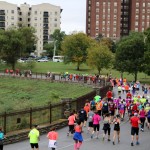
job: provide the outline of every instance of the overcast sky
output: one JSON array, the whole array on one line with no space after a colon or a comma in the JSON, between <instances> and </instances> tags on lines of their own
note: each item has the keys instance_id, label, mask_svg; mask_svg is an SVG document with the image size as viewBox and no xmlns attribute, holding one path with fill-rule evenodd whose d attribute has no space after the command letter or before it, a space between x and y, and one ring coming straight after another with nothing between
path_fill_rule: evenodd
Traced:
<instances>
[{"instance_id":1,"label":"overcast sky","mask_svg":"<svg viewBox=\"0 0 150 150\"><path fill-rule=\"evenodd\" d=\"M19 5L24 3L25 1L28 4L33 5L43 3L48 3L59 6L63 9L63 11L61 15L61 28L63 32L64 30L67 34L74 31L81 31L85 32L86 14L86 0L6 0L8 2L13 3Z\"/></svg>"}]
</instances>

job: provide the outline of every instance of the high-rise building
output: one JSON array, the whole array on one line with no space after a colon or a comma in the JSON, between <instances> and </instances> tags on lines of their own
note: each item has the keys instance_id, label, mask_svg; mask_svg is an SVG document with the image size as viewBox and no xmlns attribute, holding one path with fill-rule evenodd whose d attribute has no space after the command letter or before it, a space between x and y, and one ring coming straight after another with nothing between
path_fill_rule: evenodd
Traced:
<instances>
[{"instance_id":1,"label":"high-rise building","mask_svg":"<svg viewBox=\"0 0 150 150\"><path fill-rule=\"evenodd\" d=\"M114 40L115 41L121 37L124 36L129 35L130 30L131 31L135 31L139 32L143 31L149 27L150 27L150 0L87 0L86 15L86 33L93 38L99 36L100 33L104 36L102 37L108 37Z\"/></svg>"},{"instance_id":2,"label":"high-rise building","mask_svg":"<svg viewBox=\"0 0 150 150\"><path fill-rule=\"evenodd\" d=\"M53 33L55 29L60 29L60 24L61 24L60 20L61 16L61 10L62 12L61 7L46 3L35 5L30 6L30 5L25 3L20 5L20 7L19 7L15 4L8 3L3 1L0 1L0 29L4 29L5 30L9 28L9 27L16 26L20 27L22 26L26 26L30 27L31 26L35 28L36 30L36 35L38 40L36 45L36 49L35 51L37 56L40 56L41 53L43 53L43 46L44 44L49 42L50 35L49 37L49 35Z\"/></svg>"}]
</instances>

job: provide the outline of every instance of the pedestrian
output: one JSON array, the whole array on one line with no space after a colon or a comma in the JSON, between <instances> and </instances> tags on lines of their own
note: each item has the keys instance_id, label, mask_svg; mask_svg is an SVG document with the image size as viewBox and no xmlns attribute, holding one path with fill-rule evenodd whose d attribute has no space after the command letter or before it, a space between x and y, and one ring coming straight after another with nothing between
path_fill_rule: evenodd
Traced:
<instances>
[{"instance_id":1,"label":"pedestrian","mask_svg":"<svg viewBox=\"0 0 150 150\"><path fill-rule=\"evenodd\" d=\"M109 104L109 111L111 118L110 116L112 122L113 118L114 120L115 108L115 104L112 99Z\"/></svg>"},{"instance_id":2,"label":"pedestrian","mask_svg":"<svg viewBox=\"0 0 150 150\"><path fill-rule=\"evenodd\" d=\"M108 112L109 114L109 106L107 101L105 100L104 100L102 108L102 114L104 119L104 117Z\"/></svg>"},{"instance_id":3,"label":"pedestrian","mask_svg":"<svg viewBox=\"0 0 150 150\"><path fill-rule=\"evenodd\" d=\"M146 116L146 111L144 110L144 106L142 106L142 108L139 112L141 124L141 131L144 132L144 127Z\"/></svg>"},{"instance_id":4,"label":"pedestrian","mask_svg":"<svg viewBox=\"0 0 150 150\"><path fill-rule=\"evenodd\" d=\"M52 149L50 150L56 150L57 146L58 133L56 132L56 128L53 128L47 135L48 140L49 138L49 142L48 147Z\"/></svg>"},{"instance_id":5,"label":"pedestrian","mask_svg":"<svg viewBox=\"0 0 150 150\"><path fill-rule=\"evenodd\" d=\"M103 136L103 140L104 142L107 132L108 134L108 141L110 141L110 129L111 131L110 125L111 121L110 114L106 114L105 118L104 116L103 125L103 129L104 131Z\"/></svg>"},{"instance_id":6,"label":"pedestrian","mask_svg":"<svg viewBox=\"0 0 150 150\"><path fill-rule=\"evenodd\" d=\"M108 100L108 103L112 98L113 94L111 90L109 90L106 94L106 96Z\"/></svg>"},{"instance_id":7,"label":"pedestrian","mask_svg":"<svg viewBox=\"0 0 150 150\"><path fill-rule=\"evenodd\" d=\"M124 119L125 107L125 105L122 100L120 105L119 103L119 112L121 117L121 121L125 120Z\"/></svg>"},{"instance_id":8,"label":"pedestrian","mask_svg":"<svg viewBox=\"0 0 150 150\"><path fill-rule=\"evenodd\" d=\"M78 117L83 127L84 124L84 120L85 122L87 120L87 116L86 112L83 107L82 107L80 111L78 113Z\"/></svg>"},{"instance_id":9,"label":"pedestrian","mask_svg":"<svg viewBox=\"0 0 150 150\"><path fill-rule=\"evenodd\" d=\"M98 139L99 132L100 128L100 123L99 125L101 118L99 115L97 111L96 111L93 117L93 125L94 131L92 133L91 137L92 139L94 134L96 131L96 138Z\"/></svg>"},{"instance_id":10,"label":"pedestrian","mask_svg":"<svg viewBox=\"0 0 150 150\"><path fill-rule=\"evenodd\" d=\"M80 119L78 122L77 120L77 125L75 127L75 132L73 138L75 142L74 145L74 150L79 150L81 146L83 141L82 132L82 125Z\"/></svg>"},{"instance_id":11,"label":"pedestrian","mask_svg":"<svg viewBox=\"0 0 150 150\"><path fill-rule=\"evenodd\" d=\"M4 134L1 127L0 128L0 150L3 150L3 146Z\"/></svg>"},{"instance_id":12,"label":"pedestrian","mask_svg":"<svg viewBox=\"0 0 150 150\"><path fill-rule=\"evenodd\" d=\"M93 110L90 110L88 113L87 118L88 116L88 133L91 133L92 135L93 129L93 118L94 114Z\"/></svg>"},{"instance_id":13,"label":"pedestrian","mask_svg":"<svg viewBox=\"0 0 150 150\"><path fill-rule=\"evenodd\" d=\"M36 150L40 150L39 149L38 141L40 140L39 137L40 135L38 129L38 125L34 125L33 129L29 132L28 136L30 139L30 141L31 149L34 150L34 147Z\"/></svg>"},{"instance_id":14,"label":"pedestrian","mask_svg":"<svg viewBox=\"0 0 150 150\"><path fill-rule=\"evenodd\" d=\"M72 135L74 133L74 129L75 117L74 113L71 113L68 119L68 122L69 130L67 134L68 137L70 132Z\"/></svg>"},{"instance_id":15,"label":"pedestrian","mask_svg":"<svg viewBox=\"0 0 150 150\"><path fill-rule=\"evenodd\" d=\"M84 107L85 112L86 110L86 115L87 115L90 109L90 106L86 103ZM87 118L86 116L84 123L84 127L86 127Z\"/></svg>"},{"instance_id":16,"label":"pedestrian","mask_svg":"<svg viewBox=\"0 0 150 150\"><path fill-rule=\"evenodd\" d=\"M141 123L139 118L138 117L138 113L134 113L134 114L133 118L132 116L130 120L131 126L131 146L134 146L134 137L136 133L136 145L139 145L139 140L138 142L139 138L139 124Z\"/></svg>"},{"instance_id":17,"label":"pedestrian","mask_svg":"<svg viewBox=\"0 0 150 150\"><path fill-rule=\"evenodd\" d=\"M117 114L113 121L114 127L113 141L113 145L115 145L115 140L117 136L118 138L118 143L120 143L120 116L121 115Z\"/></svg>"},{"instance_id":18,"label":"pedestrian","mask_svg":"<svg viewBox=\"0 0 150 150\"><path fill-rule=\"evenodd\" d=\"M150 128L150 110L148 110L147 115L147 126L149 130Z\"/></svg>"}]
</instances>

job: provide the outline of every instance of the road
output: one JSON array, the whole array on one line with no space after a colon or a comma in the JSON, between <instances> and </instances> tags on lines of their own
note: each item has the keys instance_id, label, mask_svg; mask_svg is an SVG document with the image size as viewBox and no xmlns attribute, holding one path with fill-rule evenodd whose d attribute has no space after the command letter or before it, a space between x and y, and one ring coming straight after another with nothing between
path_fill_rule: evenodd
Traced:
<instances>
[{"instance_id":1,"label":"road","mask_svg":"<svg viewBox=\"0 0 150 150\"><path fill-rule=\"evenodd\" d=\"M121 141L118 145L117 141L115 146L114 144L113 146L112 141L110 142L106 141L108 140L102 141L102 134L103 132L101 124L101 128L99 136L99 140L95 138L91 139L89 134L87 134L87 127L83 128L84 133L83 134L84 140L81 150L97 150L101 149L108 150L150 150L150 140L149 142L150 136L150 130L147 129L147 127L145 127L145 131L143 132L140 131L140 140L139 138L140 145L131 147L130 142L131 144L130 128L131 128L128 120L127 116L126 116L124 121L121 124ZM74 148L73 146L74 142L72 138L72 136L67 136L68 127L65 127L65 128L58 130L59 136L58 142L58 146L57 150L73 150ZM26 140L21 142L4 146L4 149L7 150L30 150L29 140ZM42 135L39 142L40 150L48 150L48 140L46 137L46 135ZM113 132L113 125L111 125L111 138L112 140ZM116 93L117 93L115 88L114 90L115 96L117 96ZM125 97L125 93L124 96L122 93L122 97Z\"/></svg>"}]
</instances>

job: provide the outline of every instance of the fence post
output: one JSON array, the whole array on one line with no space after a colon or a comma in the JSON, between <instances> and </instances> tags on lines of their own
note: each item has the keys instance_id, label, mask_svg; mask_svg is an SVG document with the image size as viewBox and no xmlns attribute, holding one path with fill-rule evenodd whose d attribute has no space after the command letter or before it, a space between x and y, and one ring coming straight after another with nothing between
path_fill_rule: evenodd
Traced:
<instances>
[{"instance_id":1,"label":"fence post","mask_svg":"<svg viewBox=\"0 0 150 150\"><path fill-rule=\"evenodd\" d=\"M4 134L6 134L6 125L7 115L5 111L4 116Z\"/></svg>"},{"instance_id":2,"label":"fence post","mask_svg":"<svg viewBox=\"0 0 150 150\"><path fill-rule=\"evenodd\" d=\"M52 106L50 102L49 109L50 116L49 121L51 125L52 119Z\"/></svg>"},{"instance_id":3,"label":"fence post","mask_svg":"<svg viewBox=\"0 0 150 150\"><path fill-rule=\"evenodd\" d=\"M30 108L30 130L32 127L32 108Z\"/></svg>"}]
</instances>

